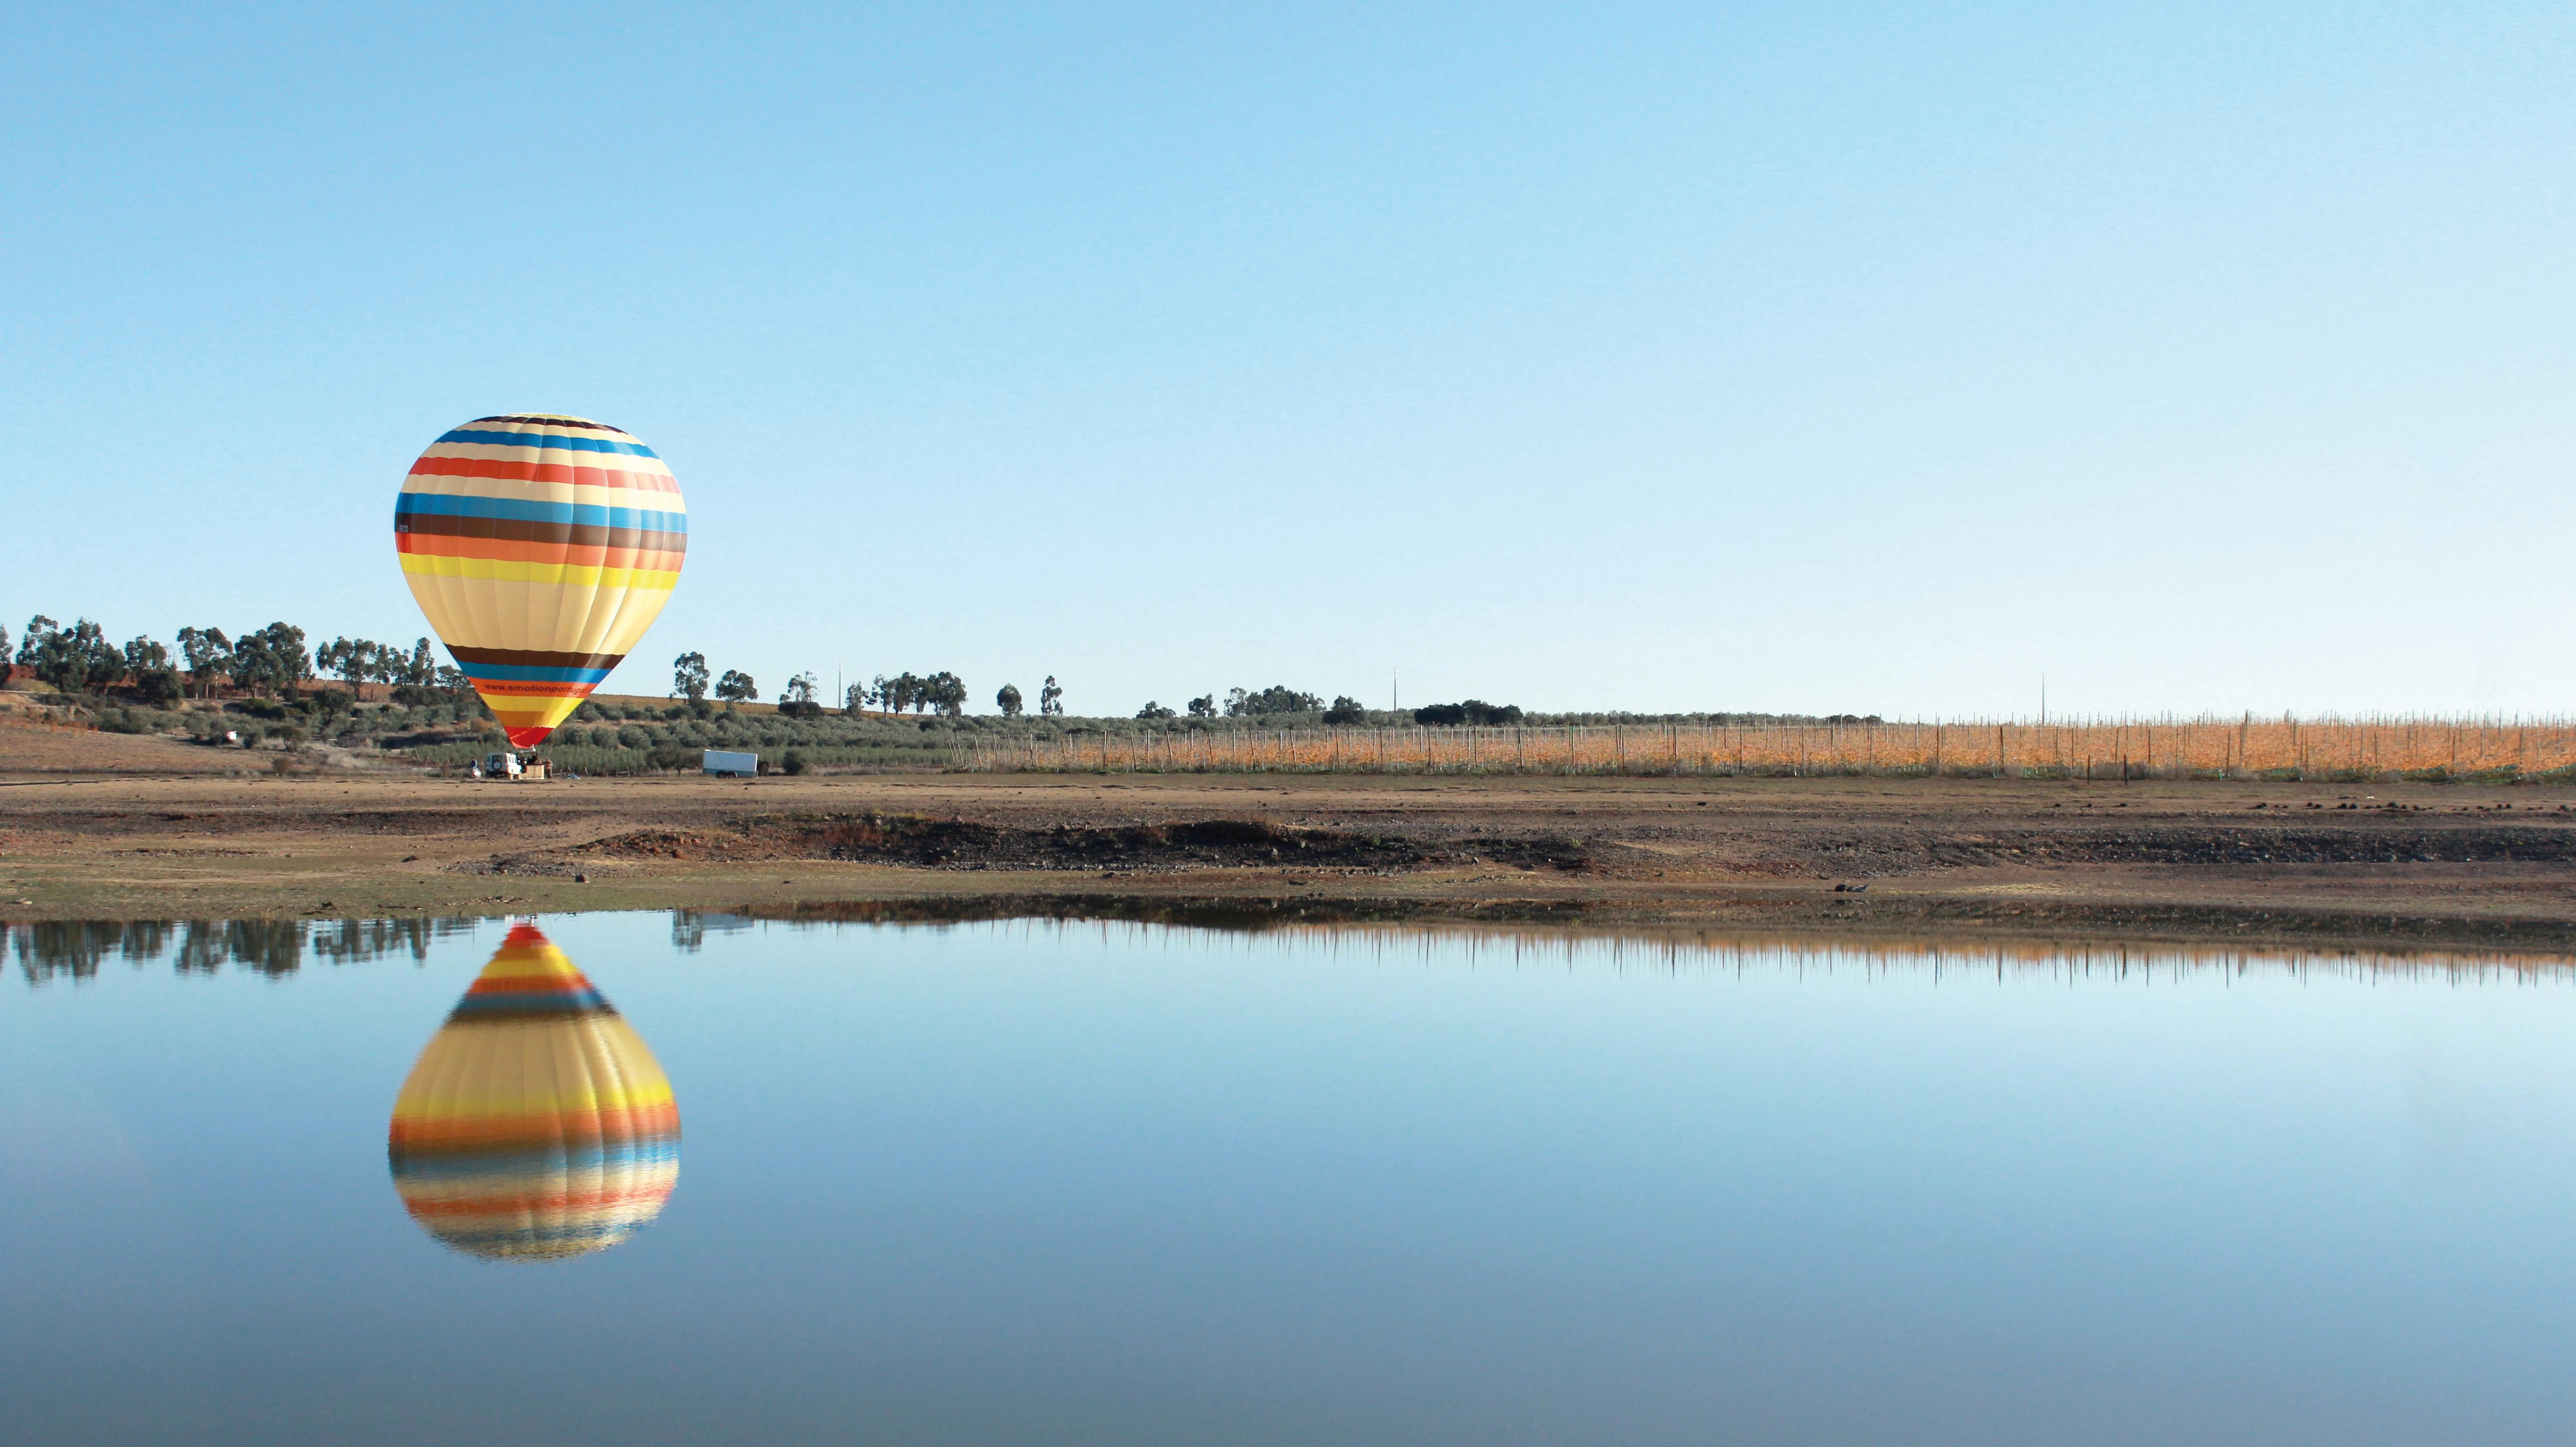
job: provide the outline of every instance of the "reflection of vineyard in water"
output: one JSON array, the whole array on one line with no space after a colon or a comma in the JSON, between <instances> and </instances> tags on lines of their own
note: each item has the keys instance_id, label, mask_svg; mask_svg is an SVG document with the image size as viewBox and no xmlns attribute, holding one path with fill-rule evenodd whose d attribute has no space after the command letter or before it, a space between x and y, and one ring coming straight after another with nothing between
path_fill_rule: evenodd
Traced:
<instances>
[{"instance_id":1,"label":"reflection of vineyard in water","mask_svg":"<svg viewBox=\"0 0 2576 1447\"><path fill-rule=\"evenodd\" d=\"M2013 777L2096 780L2218 778L2364 782L2395 778L2496 782L2576 779L2576 721L2402 717L2343 719L2244 717L2000 724L1996 722L1806 724L1679 722L1560 726L1151 731L971 740L961 745L960 766L982 771L1321 772Z\"/></svg>"},{"instance_id":2,"label":"reflection of vineyard in water","mask_svg":"<svg viewBox=\"0 0 2576 1447\"><path fill-rule=\"evenodd\" d=\"M181 974L211 974L227 966L276 978L295 973L309 957L317 964L353 964L396 955L422 962L433 941L472 933L481 921L468 917L390 920L272 920L99 922L40 922L7 926L8 946L28 984L37 985L56 978L93 978L109 960L140 968L167 959Z\"/></svg>"},{"instance_id":3,"label":"reflection of vineyard in water","mask_svg":"<svg viewBox=\"0 0 2576 1447\"><path fill-rule=\"evenodd\" d=\"M2297 974L2436 976L2463 983L2489 979L2576 981L2576 955L2122 943L2097 941L1840 940L1818 935L1682 933L1611 934L1559 928L1494 925L1274 923L1242 928L1092 919L963 920L939 923L764 919L729 912L671 911L671 945L686 954L702 951L710 937L754 931L969 931L1052 945L1094 937L1103 944L1194 940L1264 953L1362 954L1379 962L1683 973L1787 971L1825 975L1901 972L2000 978L2037 972L2073 980L2136 981L2282 970ZM182 974L210 974L228 965L276 979L292 975L305 963L348 964L401 956L420 963L434 942L474 934L484 919L456 918L356 921L260 920L30 923L7 926L7 943L28 985L93 978L111 960L139 968L167 959Z\"/></svg>"},{"instance_id":4,"label":"reflection of vineyard in water","mask_svg":"<svg viewBox=\"0 0 2576 1447\"><path fill-rule=\"evenodd\" d=\"M2035 974L2116 982L2285 971L2300 976L2439 977L2457 983L2497 980L2576 982L2576 954L2540 955L2472 951L2228 946L2082 940L1853 940L1811 934L1615 933L1545 926L1397 923L1277 923L1235 927L1093 918L958 920L933 923L750 917L674 911L674 942L695 951L708 930L778 929L794 933L888 930L974 933L1049 945L1090 941L1125 948L1188 941L1251 953L1366 957L1374 963L1685 974L1760 971L1833 975L1902 973L1989 979Z\"/></svg>"}]
</instances>

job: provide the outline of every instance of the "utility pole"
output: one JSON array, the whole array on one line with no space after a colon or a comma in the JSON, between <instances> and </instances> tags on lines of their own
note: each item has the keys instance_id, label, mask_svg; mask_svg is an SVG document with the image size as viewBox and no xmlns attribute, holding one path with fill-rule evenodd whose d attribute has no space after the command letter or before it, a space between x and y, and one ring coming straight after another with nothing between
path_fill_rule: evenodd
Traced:
<instances>
[{"instance_id":1,"label":"utility pole","mask_svg":"<svg viewBox=\"0 0 2576 1447\"><path fill-rule=\"evenodd\" d=\"M2039 725L2045 728L2047 721L2047 707L2046 676L2043 670L2040 679L2040 696Z\"/></svg>"},{"instance_id":2,"label":"utility pole","mask_svg":"<svg viewBox=\"0 0 2576 1447\"><path fill-rule=\"evenodd\" d=\"M1396 671L1391 670L1391 697L1390 712L1400 712L1400 678Z\"/></svg>"}]
</instances>

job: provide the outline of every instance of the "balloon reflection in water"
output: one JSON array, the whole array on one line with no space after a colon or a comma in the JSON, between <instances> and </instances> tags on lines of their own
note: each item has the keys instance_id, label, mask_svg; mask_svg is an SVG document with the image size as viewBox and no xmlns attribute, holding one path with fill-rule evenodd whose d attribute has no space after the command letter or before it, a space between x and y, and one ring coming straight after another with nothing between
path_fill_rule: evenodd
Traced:
<instances>
[{"instance_id":1,"label":"balloon reflection in water","mask_svg":"<svg viewBox=\"0 0 2576 1447\"><path fill-rule=\"evenodd\" d=\"M678 1177L679 1122L670 1084L642 1039L534 924L518 924L420 1056L395 1101L388 1144L392 1176L408 1211L424 1228L457 1250L495 1260L554 1260L615 1246L657 1215Z\"/></svg>"}]
</instances>

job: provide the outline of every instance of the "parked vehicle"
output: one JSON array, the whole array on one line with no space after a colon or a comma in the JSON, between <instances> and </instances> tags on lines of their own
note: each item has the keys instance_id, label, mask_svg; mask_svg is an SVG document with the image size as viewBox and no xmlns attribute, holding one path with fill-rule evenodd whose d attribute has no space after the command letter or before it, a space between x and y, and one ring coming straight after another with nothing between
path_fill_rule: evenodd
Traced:
<instances>
[{"instance_id":1,"label":"parked vehicle","mask_svg":"<svg viewBox=\"0 0 2576 1447\"><path fill-rule=\"evenodd\" d=\"M750 778L757 774L759 756L754 752L710 750L702 751L702 771L709 776Z\"/></svg>"}]
</instances>

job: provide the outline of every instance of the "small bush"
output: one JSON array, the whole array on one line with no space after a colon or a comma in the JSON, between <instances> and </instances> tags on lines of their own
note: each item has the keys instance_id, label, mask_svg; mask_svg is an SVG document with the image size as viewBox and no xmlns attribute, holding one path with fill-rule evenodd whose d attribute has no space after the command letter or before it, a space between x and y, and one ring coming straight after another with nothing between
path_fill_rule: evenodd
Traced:
<instances>
[{"instance_id":1,"label":"small bush","mask_svg":"<svg viewBox=\"0 0 2576 1447\"><path fill-rule=\"evenodd\" d=\"M779 760L779 769L781 773L792 776L805 774L808 770L808 762L802 750L790 749Z\"/></svg>"}]
</instances>

